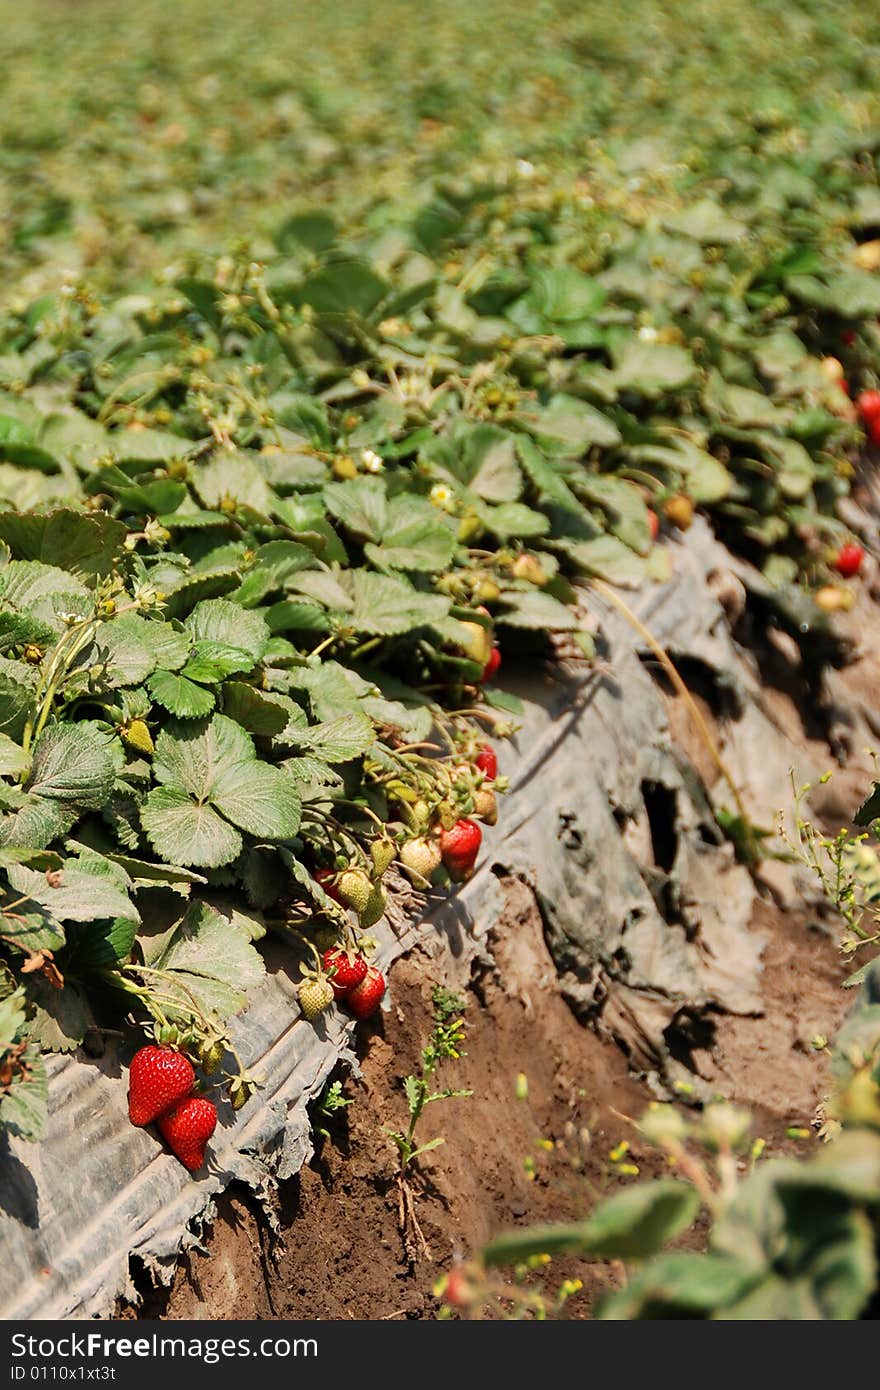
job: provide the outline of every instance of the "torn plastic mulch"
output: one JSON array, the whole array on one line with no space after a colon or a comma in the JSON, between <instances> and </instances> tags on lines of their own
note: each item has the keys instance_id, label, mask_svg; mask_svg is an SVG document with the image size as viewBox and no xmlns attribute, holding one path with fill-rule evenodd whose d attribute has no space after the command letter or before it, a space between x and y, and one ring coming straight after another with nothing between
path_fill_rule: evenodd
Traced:
<instances>
[{"instance_id":1,"label":"torn plastic mulch","mask_svg":"<svg viewBox=\"0 0 880 1390\"><path fill-rule=\"evenodd\" d=\"M714 825L707 789L670 737L664 698L639 650L639 639L623 617L591 592L584 603L601 625L597 663L511 683L526 704L521 730L501 756L511 786L475 877L453 896L420 903L418 920L405 920L406 894L376 931L381 968L417 944L455 965L458 977L483 953L503 904L498 875L515 874L533 885L565 993L577 1010L617 1038L637 1069L661 1081L674 1073L667 1037L678 1021L710 1009L746 1013L759 1011L760 938L748 930L755 886ZM266 976L235 1028L236 1046L264 1086L237 1115L224 1104L205 1172L193 1178L166 1152L155 1134L129 1125L126 1106L126 1060L111 1042L101 1060L56 1057L50 1065L50 1127L40 1145L9 1139L0 1160L0 1314L5 1320L107 1316L120 1296L136 1297L129 1270L132 1255L158 1279L170 1279L181 1247L197 1242L215 1196L237 1180L269 1200L274 1182L294 1175L311 1154L308 1108L340 1061L354 1065L351 1019L335 1008L313 1027L300 1018L295 996L296 966L288 950L268 943ZM674 550L675 574L669 582L630 596L633 609L675 656L699 663L726 692L738 715L725 726L725 753L748 800L764 808L777 803L793 764L802 778L817 774L763 709L756 670L734 641L709 576L730 566L730 558L700 522Z\"/></svg>"}]
</instances>

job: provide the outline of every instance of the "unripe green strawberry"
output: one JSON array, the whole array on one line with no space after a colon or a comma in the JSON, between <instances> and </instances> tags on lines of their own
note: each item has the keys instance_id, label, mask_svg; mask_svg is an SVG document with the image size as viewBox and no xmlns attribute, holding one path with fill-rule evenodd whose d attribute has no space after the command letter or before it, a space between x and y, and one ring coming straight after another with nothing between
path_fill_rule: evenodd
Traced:
<instances>
[{"instance_id":1,"label":"unripe green strawberry","mask_svg":"<svg viewBox=\"0 0 880 1390\"><path fill-rule=\"evenodd\" d=\"M342 900L356 912L361 927L366 929L378 922L384 913L386 900L386 894L380 884L372 882L366 873L360 870L348 870L340 877L338 888Z\"/></svg>"},{"instance_id":2,"label":"unripe green strawberry","mask_svg":"<svg viewBox=\"0 0 880 1390\"><path fill-rule=\"evenodd\" d=\"M477 584L474 590L474 596L482 602L495 602L501 597L501 589L492 577L483 577Z\"/></svg>"},{"instance_id":3,"label":"unripe green strawberry","mask_svg":"<svg viewBox=\"0 0 880 1390\"><path fill-rule=\"evenodd\" d=\"M365 930L376 924L384 914L387 900L387 896L383 887L378 883L373 885L364 910L358 914L360 928Z\"/></svg>"},{"instance_id":4,"label":"unripe green strawberry","mask_svg":"<svg viewBox=\"0 0 880 1390\"><path fill-rule=\"evenodd\" d=\"M492 633L490 628L478 623L464 620L460 625L467 635L461 642L461 647L466 656L483 668L490 659L492 648Z\"/></svg>"},{"instance_id":5,"label":"unripe green strawberry","mask_svg":"<svg viewBox=\"0 0 880 1390\"><path fill-rule=\"evenodd\" d=\"M222 1040L217 1040L200 1048L200 1059L205 1075L210 1076L216 1073L224 1056L225 1048Z\"/></svg>"},{"instance_id":6,"label":"unripe green strawberry","mask_svg":"<svg viewBox=\"0 0 880 1390\"><path fill-rule=\"evenodd\" d=\"M494 791L487 787L481 787L474 795L474 815L488 825L496 825L498 817L497 802Z\"/></svg>"},{"instance_id":7,"label":"unripe green strawberry","mask_svg":"<svg viewBox=\"0 0 880 1390\"><path fill-rule=\"evenodd\" d=\"M119 732L124 743L136 751L145 754L151 755L154 750L153 740L148 727L144 721L139 719L134 719L120 728Z\"/></svg>"},{"instance_id":8,"label":"unripe green strawberry","mask_svg":"<svg viewBox=\"0 0 880 1390\"><path fill-rule=\"evenodd\" d=\"M549 575L536 557L526 553L517 556L512 566L512 572L515 578L526 581L538 587L544 587L549 582Z\"/></svg>"},{"instance_id":9,"label":"unripe green strawberry","mask_svg":"<svg viewBox=\"0 0 880 1390\"><path fill-rule=\"evenodd\" d=\"M406 842L401 849L400 858L405 868L423 880L429 880L443 861L437 840L421 837Z\"/></svg>"},{"instance_id":10,"label":"unripe green strawberry","mask_svg":"<svg viewBox=\"0 0 880 1390\"><path fill-rule=\"evenodd\" d=\"M370 850L376 874L379 878L384 874L395 858L395 847L392 841L383 837L372 842Z\"/></svg>"},{"instance_id":11,"label":"unripe green strawberry","mask_svg":"<svg viewBox=\"0 0 880 1390\"><path fill-rule=\"evenodd\" d=\"M338 928L334 925L319 925L309 928L309 937L320 951L324 951L333 947L338 943L340 933Z\"/></svg>"},{"instance_id":12,"label":"unripe green strawberry","mask_svg":"<svg viewBox=\"0 0 880 1390\"><path fill-rule=\"evenodd\" d=\"M298 997L303 1016L309 1021L313 1021L334 1002L334 993L331 983L325 978L321 978L309 980L299 988Z\"/></svg>"},{"instance_id":13,"label":"unripe green strawberry","mask_svg":"<svg viewBox=\"0 0 880 1390\"><path fill-rule=\"evenodd\" d=\"M373 887L372 881L366 873L361 870L349 870L342 874L338 881L337 890L342 901L345 905L353 909L360 916L366 909Z\"/></svg>"}]
</instances>

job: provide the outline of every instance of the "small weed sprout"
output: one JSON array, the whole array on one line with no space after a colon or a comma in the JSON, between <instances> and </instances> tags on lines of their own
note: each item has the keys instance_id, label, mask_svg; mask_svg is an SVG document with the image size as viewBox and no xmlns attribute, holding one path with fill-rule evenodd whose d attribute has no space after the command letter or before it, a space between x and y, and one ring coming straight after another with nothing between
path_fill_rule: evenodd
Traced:
<instances>
[{"instance_id":1,"label":"small weed sprout","mask_svg":"<svg viewBox=\"0 0 880 1390\"><path fill-rule=\"evenodd\" d=\"M434 1025L431 1035L422 1050L422 1067L419 1075L411 1074L402 1082L409 1109L409 1123L405 1131L387 1131L397 1146L400 1160L400 1174L405 1175L415 1160L423 1154L442 1145L446 1141L442 1135L418 1144L415 1138L416 1128L426 1106L440 1100L471 1096L471 1090L448 1088L432 1090L431 1081L440 1063L445 1060L457 1060L461 1058L465 1027L463 1016L464 1002L460 996L436 987L432 996L434 1007Z\"/></svg>"},{"instance_id":2,"label":"small weed sprout","mask_svg":"<svg viewBox=\"0 0 880 1390\"><path fill-rule=\"evenodd\" d=\"M354 1103L352 1099L345 1096L343 1092L343 1084L341 1080L337 1079L326 1085L318 1100L315 1109L316 1120L324 1120L329 1123L339 1112L343 1112ZM320 1124L315 1124L315 1133L325 1139L329 1139L330 1135L328 1130Z\"/></svg>"},{"instance_id":3,"label":"small weed sprout","mask_svg":"<svg viewBox=\"0 0 880 1390\"><path fill-rule=\"evenodd\" d=\"M876 837L867 831L856 833L842 827L835 835L824 835L810 820L802 807L813 786L806 782L799 789L792 778L796 815L793 835L785 826L783 812L779 814L778 834L791 852L792 858L810 870L817 880L825 898L842 919L844 930L839 946L845 956L853 957L864 948L880 944L880 849ZM867 967L867 962L846 980L847 987L859 983ZM820 780L820 785L827 783L832 774L827 772Z\"/></svg>"},{"instance_id":4,"label":"small weed sprout","mask_svg":"<svg viewBox=\"0 0 880 1390\"><path fill-rule=\"evenodd\" d=\"M434 1009L433 1029L422 1050L420 1073L406 1076L403 1085L409 1112L409 1123L404 1131L387 1130L397 1149L399 1158L397 1181L399 1222L407 1255L413 1262L420 1257L430 1258L430 1252L415 1214L415 1197L409 1176L416 1159L446 1142L444 1136L436 1136L420 1144L416 1138L416 1130L426 1106L441 1100L471 1096L472 1092L466 1089L446 1088L433 1089L433 1076L442 1062L461 1059L465 1028L463 1013L465 1002L459 995L438 987L432 993Z\"/></svg>"}]
</instances>

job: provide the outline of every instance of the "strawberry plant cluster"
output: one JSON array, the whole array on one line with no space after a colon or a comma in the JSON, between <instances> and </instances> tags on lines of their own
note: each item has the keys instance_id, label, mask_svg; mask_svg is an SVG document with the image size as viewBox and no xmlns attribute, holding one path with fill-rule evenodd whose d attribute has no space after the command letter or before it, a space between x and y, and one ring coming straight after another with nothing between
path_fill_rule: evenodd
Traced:
<instances>
[{"instance_id":1,"label":"strawberry plant cluster","mask_svg":"<svg viewBox=\"0 0 880 1390\"><path fill-rule=\"evenodd\" d=\"M688 8L651 5L637 35L598 5L446 5L428 52L406 23L379 36L360 0L344 8L370 39L348 53L329 17L263 0L216 25L209 4L147 0L120 38L102 8L84 25L72 6L8 7L0 183L4 191L0 364L0 1121L33 1138L45 1127L45 1053L73 1049L122 1024L196 1067L179 1149L202 1155L212 1086L240 1107L256 1085L236 1055L227 1028L264 972L258 944L269 929L289 941L301 968L300 1011L310 1024L333 1006L369 1018L385 991L370 935L396 893L466 880L499 813L498 745L519 707L499 685L505 662L591 648L577 616L578 583L649 584L671 574L670 537L686 532L698 511L817 626L850 600L865 557L836 511L877 428L880 210L871 72L860 67L867 20L830 28L814 6L792 9L782 41L758 5L699 7L742 81L704 101L711 75ZM756 76L749 44L760 41L779 55ZM485 37L496 20L514 39L502 58ZM825 66L806 77L796 55L818 50ZM700 94L700 146L694 149L694 92ZM175 1134L174 1109L150 1117ZM254 52L255 31L279 38Z\"/></svg>"}]
</instances>

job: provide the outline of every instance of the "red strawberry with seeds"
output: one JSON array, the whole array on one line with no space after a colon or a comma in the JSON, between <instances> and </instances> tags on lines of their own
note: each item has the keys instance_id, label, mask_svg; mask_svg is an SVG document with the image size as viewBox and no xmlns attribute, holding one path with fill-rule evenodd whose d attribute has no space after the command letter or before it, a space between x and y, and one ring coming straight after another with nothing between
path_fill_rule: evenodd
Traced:
<instances>
[{"instance_id":1,"label":"red strawberry with seeds","mask_svg":"<svg viewBox=\"0 0 880 1390\"><path fill-rule=\"evenodd\" d=\"M346 1004L358 1019L366 1019L376 1012L386 991L386 981L381 972L374 966L369 965L363 979L346 997Z\"/></svg>"},{"instance_id":2,"label":"red strawberry with seeds","mask_svg":"<svg viewBox=\"0 0 880 1390\"><path fill-rule=\"evenodd\" d=\"M131 1124L141 1127L148 1124L191 1094L195 1081L194 1069L186 1056L170 1048L151 1045L140 1048L132 1059L129 1076L129 1113Z\"/></svg>"},{"instance_id":3,"label":"red strawberry with seeds","mask_svg":"<svg viewBox=\"0 0 880 1390\"><path fill-rule=\"evenodd\" d=\"M483 773L486 780L494 780L497 776L498 766L496 753L490 745L484 744L474 761L474 766Z\"/></svg>"},{"instance_id":4,"label":"red strawberry with seeds","mask_svg":"<svg viewBox=\"0 0 880 1390\"><path fill-rule=\"evenodd\" d=\"M339 948L325 950L322 959L323 966L328 975L335 998L339 999L346 996L364 980L368 969L367 962L364 957Z\"/></svg>"},{"instance_id":5,"label":"red strawberry with seeds","mask_svg":"<svg viewBox=\"0 0 880 1390\"><path fill-rule=\"evenodd\" d=\"M482 840L482 831L476 822L468 818L461 818L448 830L443 832L440 838L440 845L443 862L452 878L459 881L469 877L473 869Z\"/></svg>"},{"instance_id":6,"label":"red strawberry with seeds","mask_svg":"<svg viewBox=\"0 0 880 1390\"><path fill-rule=\"evenodd\" d=\"M831 567L844 578L851 578L858 574L861 568L864 556L864 551L861 545L855 542L847 542L841 546L831 563Z\"/></svg>"},{"instance_id":7,"label":"red strawberry with seeds","mask_svg":"<svg viewBox=\"0 0 880 1390\"><path fill-rule=\"evenodd\" d=\"M869 429L873 422L880 420L880 390L865 390L857 398L856 403L859 415Z\"/></svg>"},{"instance_id":8,"label":"red strawberry with seeds","mask_svg":"<svg viewBox=\"0 0 880 1390\"><path fill-rule=\"evenodd\" d=\"M189 1171L195 1172L205 1164L205 1148L214 1132L217 1122L217 1111L213 1102L202 1096L190 1096L158 1119L158 1127L164 1139L174 1154Z\"/></svg>"},{"instance_id":9,"label":"red strawberry with seeds","mask_svg":"<svg viewBox=\"0 0 880 1390\"><path fill-rule=\"evenodd\" d=\"M495 676L501 665L501 654L499 646L493 646L489 658L484 667L479 682L484 683L491 679Z\"/></svg>"},{"instance_id":10,"label":"red strawberry with seeds","mask_svg":"<svg viewBox=\"0 0 880 1390\"><path fill-rule=\"evenodd\" d=\"M337 874L335 870L328 868L318 868L312 875L313 878L330 898L341 905L342 901L339 895L336 885Z\"/></svg>"}]
</instances>

